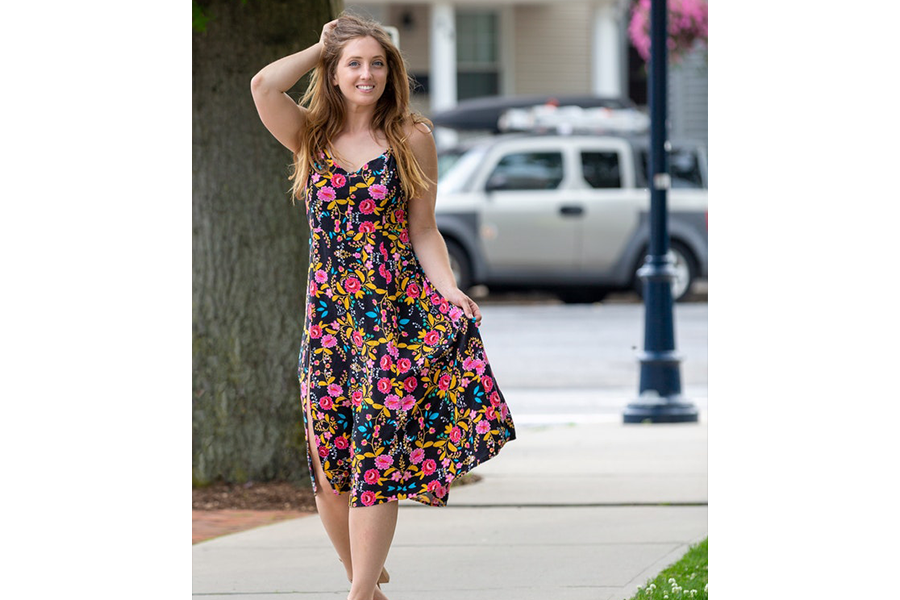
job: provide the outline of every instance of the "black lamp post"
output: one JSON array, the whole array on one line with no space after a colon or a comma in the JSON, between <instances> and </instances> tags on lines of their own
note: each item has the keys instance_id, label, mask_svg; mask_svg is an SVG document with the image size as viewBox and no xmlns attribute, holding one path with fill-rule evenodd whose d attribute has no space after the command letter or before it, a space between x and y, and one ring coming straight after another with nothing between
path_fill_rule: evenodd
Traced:
<instances>
[{"instance_id":1,"label":"black lamp post","mask_svg":"<svg viewBox=\"0 0 900 600\"><path fill-rule=\"evenodd\" d=\"M651 0L650 24L651 28L651 47L649 85L650 126L650 186L651 194L649 254L638 273L644 284L645 328L644 352L640 355L640 386L639 398L631 402L624 410L623 417L625 423L665 423L698 421L698 410L692 402L681 397L680 359L675 350L672 285L675 276L674 261L669 252L669 242L666 199L670 183L666 144L667 82L667 11L666 0Z\"/></svg>"}]
</instances>

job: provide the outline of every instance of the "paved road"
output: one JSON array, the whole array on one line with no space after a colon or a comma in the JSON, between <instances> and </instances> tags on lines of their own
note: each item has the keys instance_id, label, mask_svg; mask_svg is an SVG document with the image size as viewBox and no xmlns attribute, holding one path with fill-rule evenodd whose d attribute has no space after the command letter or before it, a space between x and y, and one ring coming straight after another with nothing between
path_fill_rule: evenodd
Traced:
<instances>
[{"instance_id":1,"label":"paved road","mask_svg":"<svg viewBox=\"0 0 900 600\"><path fill-rule=\"evenodd\" d=\"M605 421L620 418L622 410L638 393L640 365L636 354L643 350L644 320L644 305L636 303L575 305L547 302L506 304L481 301L483 320L481 330L496 377L519 424L594 420ZM702 411L707 409L707 327L708 307L706 303L676 304L675 311L676 348L681 355L682 393ZM551 397L546 393L551 389L555 391Z\"/></svg>"}]
</instances>

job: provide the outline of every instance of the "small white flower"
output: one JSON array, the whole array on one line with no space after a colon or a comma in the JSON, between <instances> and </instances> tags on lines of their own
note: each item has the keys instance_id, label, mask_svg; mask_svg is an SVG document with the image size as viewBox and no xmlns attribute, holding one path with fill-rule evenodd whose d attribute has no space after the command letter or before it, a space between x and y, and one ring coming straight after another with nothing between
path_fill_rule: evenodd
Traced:
<instances>
[{"instance_id":1,"label":"small white flower","mask_svg":"<svg viewBox=\"0 0 900 600\"><path fill-rule=\"evenodd\" d=\"M669 578L668 581L669 584L675 584L676 582L677 581L673 578Z\"/></svg>"}]
</instances>

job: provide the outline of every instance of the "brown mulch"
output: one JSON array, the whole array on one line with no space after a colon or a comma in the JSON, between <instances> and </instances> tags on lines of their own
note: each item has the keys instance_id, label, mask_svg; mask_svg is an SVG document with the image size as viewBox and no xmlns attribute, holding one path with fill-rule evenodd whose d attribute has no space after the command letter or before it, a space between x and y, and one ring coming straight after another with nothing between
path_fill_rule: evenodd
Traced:
<instances>
[{"instance_id":1,"label":"brown mulch","mask_svg":"<svg viewBox=\"0 0 900 600\"><path fill-rule=\"evenodd\" d=\"M200 488L193 488L192 511L192 544L223 535L234 533L289 519L311 516L317 512L314 495L310 486L300 486L287 482L249 482L245 484L216 483ZM470 473L452 482L452 487L476 483L482 479L478 474Z\"/></svg>"}]
</instances>

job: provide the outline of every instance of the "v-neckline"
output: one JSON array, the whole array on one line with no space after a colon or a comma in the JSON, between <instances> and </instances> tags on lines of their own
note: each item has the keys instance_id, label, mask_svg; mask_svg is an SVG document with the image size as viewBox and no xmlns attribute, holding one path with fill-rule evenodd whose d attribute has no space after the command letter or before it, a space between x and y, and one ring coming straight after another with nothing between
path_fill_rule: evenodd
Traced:
<instances>
[{"instance_id":1,"label":"v-neckline","mask_svg":"<svg viewBox=\"0 0 900 600\"><path fill-rule=\"evenodd\" d=\"M362 163L360 167L354 171L348 171L335 161L334 157L329 149L325 148L325 152L334 167L341 169L346 175L357 175L366 165L379 159L380 158L386 158L392 149L389 147L380 154Z\"/></svg>"}]
</instances>

